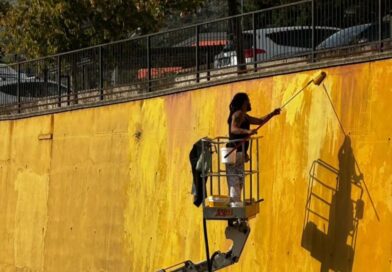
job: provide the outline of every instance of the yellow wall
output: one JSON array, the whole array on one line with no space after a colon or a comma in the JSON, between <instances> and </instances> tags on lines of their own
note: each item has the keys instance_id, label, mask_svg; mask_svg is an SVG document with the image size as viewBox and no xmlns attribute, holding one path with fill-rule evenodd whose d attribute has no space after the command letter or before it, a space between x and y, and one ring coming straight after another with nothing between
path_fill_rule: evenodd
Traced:
<instances>
[{"instance_id":1,"label":"yellow wall","mask_svg":"<svg viewBox=\"0 0 392 272\"><path fill-rule=\"evenodd\" d=\"M252 100L253 108L252 114L258 116L269 112L284 102L319 71L300 73L234 83L146 100L0 123L0 271L153 271L187 259L198 261L204 258L201 218L201 210L194 207L190 193L191 182L188 155L193 143L203 136L225 135L227 131L228 104L236 91L246 91ZM251 221L252 231L240 262L225 271L319 271L328 268L349 272L350 233L352 233L355 207L349 200L358 200L359 191L363 190L364 214L358 225L353 264L353 271L392 271L392 68L392 60L326 69L328 76L325 83L344 127L350 134L352 155L349 147L343 150L344 138L327 97L321 87L313 86L286 107L283 113L261 129L259 134L264 136L261 147L262 195L265 199L259 215ZM312 209L329 221L324 221L312 213L305 219L310 169L314 160L321 159L341 171L337 174L319 167L316 173L317 178L332 186L336 186L337 179L349 182L354 174L354 155L364 178L359 187L351 184L337 194L316 183L311 189L332 206L312 199ZM211 250L224 249L224 222L209 222ZM319 229L309 232L309 222ZM45 134L53 133L53 139L45 139Z\"/></svg>"}]
</instances>

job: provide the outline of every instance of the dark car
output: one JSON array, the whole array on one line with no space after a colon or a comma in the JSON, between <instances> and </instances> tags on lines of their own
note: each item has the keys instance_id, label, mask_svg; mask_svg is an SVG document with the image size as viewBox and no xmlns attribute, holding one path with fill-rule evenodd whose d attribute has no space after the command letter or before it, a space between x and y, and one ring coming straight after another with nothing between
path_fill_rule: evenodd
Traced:
<instances>
[{"instance_id":1,"label":"dark car","mask_svg":"<svg viewBox=\"0 0 392 272\"><path fill-rule=\"evenodd\" d=\"M39 78L35 76L29 76L25 73L21 72L19 82L19 92L21 101L32 101L44 97L48 97L58 95L58 83L53 80L46 80ZM19 100L17 98L18 84L18 74L16 70L11 67L5 64L0 64L0 105L15 103ZM64 93L67 91L67 86L61 84L61 92Z\"/></svg>"},{"instance_id":2,"label":"dark car","mask_svg":"<svg viewBox=\"0 0 392 272\"><path fill-rule=\"evenodd\" d=\"M377 41L379 40L379 23L369 23L367 24L357 25L343 29L332 35L326 39L317 46L317 49L325 49L342 47L351 45L360 44ZM382 39L391 38L390 27L390 23L385 21L382 25Z\"/></svg>"}]
</instances>

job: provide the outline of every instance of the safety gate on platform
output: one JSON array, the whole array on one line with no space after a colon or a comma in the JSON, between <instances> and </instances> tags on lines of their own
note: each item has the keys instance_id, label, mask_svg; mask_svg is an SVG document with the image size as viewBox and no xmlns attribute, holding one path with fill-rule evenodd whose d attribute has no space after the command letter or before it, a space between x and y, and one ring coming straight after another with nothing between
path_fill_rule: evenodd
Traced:
<instances>
[{"instance_id":1,"label":"safety gate on platform","mask_svg":"<svg viewBox=\"0 0 392 272\"><path fill-rule=\"evenodd\" d=\"M230 140L226 137L218 137L214 139L205 138L202 142L202 149L204 154L212 154L208 157L211 162L206 162L208 167L202 167L202 176L205 180L203 187L204 199L203 204L204 218L208 220L248 219L256 215L259 211L259 203L264 200L260 196L260 140L261 136L248 138L245 142L243 139L237 140ZM231 176L236 176L243 179L243 185L241 193L241 201L234 202L230 201L228 185L227 179ZM229 173L227 169L231 163L242 169L236 173ZM247 152L240 152L236 155L237 149L246 150L246 145L248 145ZM239 158L243 163L236 162Z\"/></svg>"}]
</instances>

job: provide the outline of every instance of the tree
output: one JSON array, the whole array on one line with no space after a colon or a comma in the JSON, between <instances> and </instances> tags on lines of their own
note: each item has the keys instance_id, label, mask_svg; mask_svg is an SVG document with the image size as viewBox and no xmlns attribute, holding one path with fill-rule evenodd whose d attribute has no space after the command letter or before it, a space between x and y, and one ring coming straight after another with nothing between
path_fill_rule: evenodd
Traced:
<instances>
[{"instance_id":1,"label":"tree","mask_svg":"<svg viewBox=\"0 0 392 272\"><path fill-rule=\"evenodd\" d=\"M236 0L227 0L228 10L228 15L231 16L238 15L243 11L245 12L268 8L277 5L297 1L295 0L282 0L278 1L274 0L242 0L244 1ZM246 70L244 50L244 41L242 33L243 33L243 22L242 18L238 17L229 21L229 34L235 48L236 52L238 67L238 71L242 72Z\"/></svg>"},{"instance_id":2,"label":"tree","mask_svg":"<svg viewBox=\"0 0 392 272\"><path fill-rule=\"evenodd\" d=\"M243 34L241 19L240 17L232 18L229 22L229 34L230 38L233 42L234 47L235 47L237 59L238 69L239 72L246 70L243 41L243 37L242 32ZM228 0L228 8L229 16L233 16L238 14L240 13L239 6L239 2L236 0Z\"/></svg>"},{"instance_id":3,"label":"tree","mask_svg":"<svg viewBox=\"0 0 392 272\"><path fill-rule=\"evenodd\" d=\"M0 25L1 23L11 7L10 3L6 0L0 0ZM0 58L2 59L4 56L5 55L3 47L1 45L0 50Z\"/></svg>"},{"instance_id":4,"label":"tree","mask_svg":"<svg viewBox=\"0 0 392 272\"><path fill-rule=\"evenodd\" d=\"M165 24L165 29L169 29L177 27L181 25L187 25L206 22L207 21L224 17L228 16L227 0L204 0L204 2L196 9L192 12L188 12L178 11L173 13L166 17Z\"/></svg>"},{"instance_id":5,"label":"tree","mask_svg":"<svg viewBox=\"0 0 392 272\"><path fill-rule=\"evenodd\" d=\"M244 0L244 9L246 13L246 11L250 11L268 8L285 4L299 1L297 0L247 0L249 1Z\"/></svg>"},{"instance_id":6,"label":"tree","mask_svg":"<svg viewBox=\"0 0 392 272\"><path fill-rule=\"evenodd\" d=\"M0 19L2 19L7 13L11 6L11 4L6 0L0 0Z\"/></svg>"},{"instance_id":7,"label":"tree","mask_svg":"<svg viewBox=\"0 0 392 272\"><path fill-rule=\"evenodd\" d=\"M176 1L154 0L149 1L135 0L80 0L76 1L58 0L20 0L6 12L4 17L1 21L2 32L1 37L2 46L6 52L21 54L29 58L33 58L76 49L130 37L140 27L143 34L159 30L166 15L176 10L189 11L202 4L203 0L184 0Z\"/></svg>"}]
</instances>

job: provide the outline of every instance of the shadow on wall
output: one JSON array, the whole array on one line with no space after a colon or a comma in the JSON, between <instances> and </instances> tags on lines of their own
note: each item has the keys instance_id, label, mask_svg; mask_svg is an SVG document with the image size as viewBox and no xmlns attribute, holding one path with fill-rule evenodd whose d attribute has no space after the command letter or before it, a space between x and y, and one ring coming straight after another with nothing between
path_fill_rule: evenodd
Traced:
<instances>
[{"instance_id":1,"label":"shadow on wall","mask_svg":"<svg viewBox=\"0 0 392 272\"><path fill-rule=\"evenodd\" d=\"M352 271L359 221L363 218L364 204L362 199L363 191L361 181L364 181L362 173L357 175L356 163L351 144L350 136L346 136L343 145L340 147L338 156L339 164L339 170L329 164L319 159L313 162L309 175L308 193L306 202L304 226L301 243L302 247L309 251L312 257L316 259L321 263L321 267L320 271Z\"/></svg>"}]
</instances>

